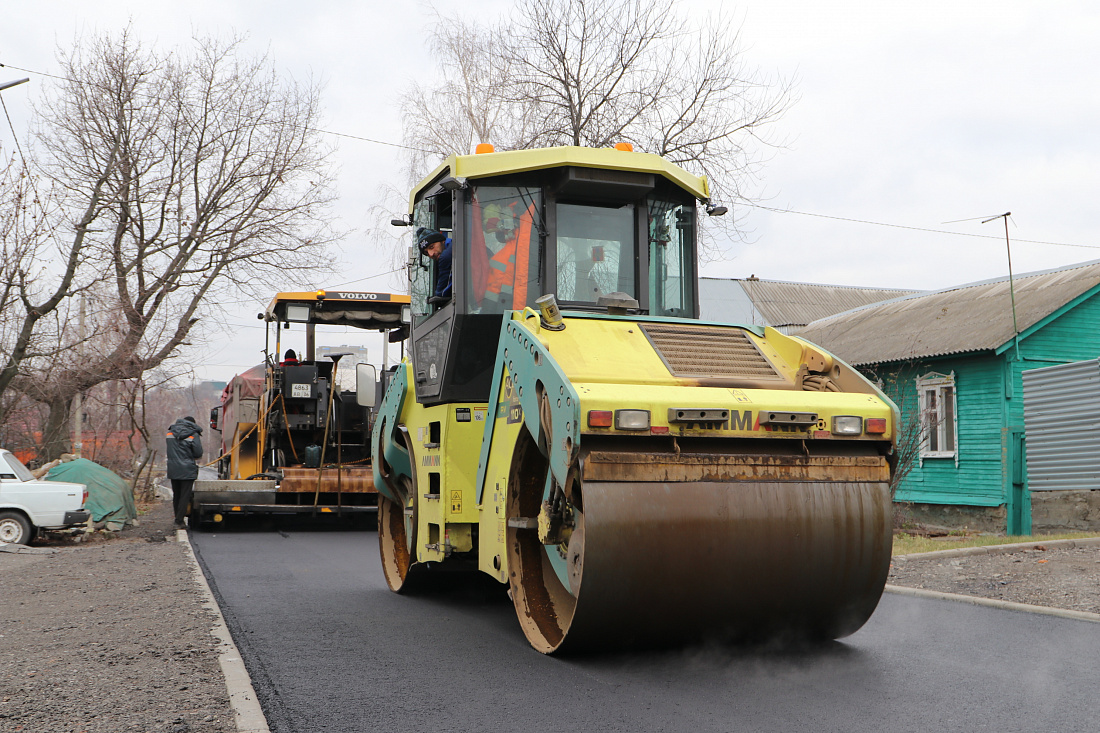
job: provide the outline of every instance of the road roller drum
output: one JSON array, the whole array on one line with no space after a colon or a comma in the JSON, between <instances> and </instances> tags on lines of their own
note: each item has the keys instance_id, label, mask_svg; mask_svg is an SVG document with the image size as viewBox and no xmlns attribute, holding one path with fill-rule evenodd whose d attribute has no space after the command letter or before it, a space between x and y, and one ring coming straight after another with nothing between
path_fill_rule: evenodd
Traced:
<instances>
[{"instance_id":1,"label":"road roller drum","mask_svg":"<svg viewBox=\"0 0 1100 733\"><path fill-rule=\"evenodd\" d=\"M604 452L588 460L581 484L573 489L570 536L562 544L550 544L516 521L509 533L513 599L526 635L539 650L649 646L704 639L744 640L782 634L814 639L837 639L858 630L874 611L885 583L890 557L888 466L880 456L838 456L816 463L805 457L792 457L778 466L768 457L744 457L752 463L771 462L772 477L740 480L714 476L711 480L662 481L669 468L684 468L675 455L647 453L626 455ZM634 473L630 481L613 480L619 462L646 467L653 481ZM812 480L787 481L783 466L818 468ZM695 455L694 470L711 460L721 464L723 456ZM518 490L510 507L519 514L529 509ZM837 479L826 478L827 469L836 469Z\"/></svg>"}]
</instances>

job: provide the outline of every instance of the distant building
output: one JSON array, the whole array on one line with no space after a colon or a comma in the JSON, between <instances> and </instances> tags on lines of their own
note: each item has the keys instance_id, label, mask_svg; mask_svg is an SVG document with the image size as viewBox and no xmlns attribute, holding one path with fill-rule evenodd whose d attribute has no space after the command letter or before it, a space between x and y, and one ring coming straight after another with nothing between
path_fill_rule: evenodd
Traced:
<instances>
[{"instance_id":1,"label":"distant building","mask_svg":"<svg viewBox=\"0 0 1100 733\"><path fill-rule=\"evenodd\" d=\"M901 455L912 460L894 498L913 503L914 513L931 521L1025 534L1035 528L1054 529L1060 522L1050 518L1064 515L1065 492L1028 490L1023 372L1044 367L1093 359L1100 355L1100 260L1060 269L992 280L909 296L823 318L798 331L797 335L824 347L877 381L902 410ZM1088 523L1090 529L1100 528L1100 492L1091 492L1085 503L1098 508Z\"/></svg>"},{"instance_id":2,"label":"distant building","mask_svg":"<svg viewBox=\"0 0 1100 733\"><path fill-rule=\"evenodd\" d=\"M701 319L741 325L755 325L770 326L784 333L791 333L820 318L874 303L912 294L918 291L893 289L811 284L758 279L753 276L745 279L700 278L699 290Z\"/></svg>"}]
</instances>

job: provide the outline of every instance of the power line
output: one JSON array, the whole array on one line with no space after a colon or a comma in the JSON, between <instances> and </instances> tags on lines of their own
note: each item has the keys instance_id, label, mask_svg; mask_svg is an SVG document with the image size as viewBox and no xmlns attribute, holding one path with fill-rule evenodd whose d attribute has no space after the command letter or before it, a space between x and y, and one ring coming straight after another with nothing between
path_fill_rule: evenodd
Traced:
<instances>
[{"instance_id":1,"label":"power line","mask_svg":"<svg viewBox=\"0 0 1100 733\"><path fill-rule=\"evenodd\" d=\"M370 138L363 136L311 127L305 127L301 128L310 132L314 132L387 146L438 155L438 151L431 150ZM64 77L21 67L0 63L0 68L9 68L61 81L82 84L88 83L81 80ZM143 96L148 99L162 99L154 95L134 95Z\"/></svg>"},{"instance_id":2,"label":"power line","mask_svg":"<svg viewBox=\"0 0 1100 733\"><path fill-rule=\"evenodd\" d=\"M795 214L804 216L893 228L931 233L1000 240L999 236L934 229L930 228L896 224L816 213L771 207L749 201L749 205L755 208L775 213ZM1091 245L1037 240L1017 239L1016 242L1081 248L1100 249L1099 245Z\"/></svg>"},{"instance_id":3,"label":"power line","mask_svg":"<svg viewBox=\"0 0 1100 733\"><path fill-rule=\"evenodd\" d=\"M8 64L0 63L0 68L8 68L17 70L63 81L71 81L71 80L44 72L39 71L16 66Z\"/></svg>"},{"instance_id":4,"label":"power line","mask_svg":"<svg viewBox=\"0 0 1100 733\"><path fill-rule=\"evenodd\" d=\"M8 123L9 129L11 130L16 147L25 170L29 170L20 143L5 102L2 95L0 95L0 106L2 106L5 117Z\"/></svg>"},{"instance_id":5,"label":"power line","mask_svg":"<svg viewBox=\"0 0 1100 733\"><path fill-rule=\"evenodd\" d=\"M382 145L432 154L436 154L436 151L395 143L355 135L317 128L304 128L306 130L334 136L347 138Z\"/></svg>"},{"instance_id":6,"label":"power line","mask_svg":"<svg viewBox=\"0 0 1100 733\"><path fill-rule=\"evenodd\" d=\"M999 236L944 230L883 222L766 206L752 201L746 201L749 206L774 213L782 213L854 223L930 233L999 240ZM426 149L352 134L318 128L308 127L304 129L309 131L381 145L439 155L439 151ZM1100 245L1092 245L1038 240L1016 239L1018 243L1023 243L1093 249L1100 249ZM0 68L9 68L58 80L84 84L84 82L31 69L0 63ZM351 284L400 271L394 270L387 273L351 281L342 285ZM959 223L971 220L959 220L951 223Z\"/></svg>"},{"instance_id":7,"label":"power line","mask_svg":"<svg viewBox=\"0 0 1100 733\"><path fill-rule=\"evenodd\" d=\"M381 277L399 272L405 268L400 266L399 268L389 271L365 277L350 281L329 286L333 288L345 286Z\"/></svg>"}]
</instances>

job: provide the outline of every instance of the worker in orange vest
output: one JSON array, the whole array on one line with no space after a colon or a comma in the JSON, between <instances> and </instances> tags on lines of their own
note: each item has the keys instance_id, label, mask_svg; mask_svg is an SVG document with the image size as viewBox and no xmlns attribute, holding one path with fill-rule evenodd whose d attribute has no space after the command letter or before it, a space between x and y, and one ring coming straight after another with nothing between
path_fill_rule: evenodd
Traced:
<instances>
[{"instance_id":1,"label":"worker in orange vest","mask_svg":"<svg viewBox=\"0 0 1100 733\"><path fill-rule=\"evenodd\" d=\"M520 218L520 228L509 231L511 235L504 247L490 258L488 263L489 269L485 293L485 297L503 304L506 308L521 309L527 305L527 294L529 263L534 207L533 202Z\"/></svg>"}]
</instances>

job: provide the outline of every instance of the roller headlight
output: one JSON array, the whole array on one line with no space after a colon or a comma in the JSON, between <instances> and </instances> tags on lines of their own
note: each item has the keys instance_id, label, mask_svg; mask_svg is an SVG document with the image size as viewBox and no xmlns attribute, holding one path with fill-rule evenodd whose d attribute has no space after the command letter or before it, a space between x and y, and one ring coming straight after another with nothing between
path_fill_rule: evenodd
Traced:
<instances>
[{"instance_id":1,"label":"roller headlight","mask_svg":"<svg viewBox=\"0 0 1100 733\"><path fill-rule=\"evenodd\" d=\"M836 435L858 435L862 434L863 424L863 419L859 416L834 416L832 420L832 433Z\"/></svg>"},{"instance_id":2,"label":"roller headlight","mask_svg":"<svg viewBox=\"0 0 1100 733\"><path fill-rule=\"evenodd\" d=\"M643 430L648 431L650 427L650 412L646 410L623 409L615 411L615 428L621 430Z\"/></svg>"}]
</instances>

